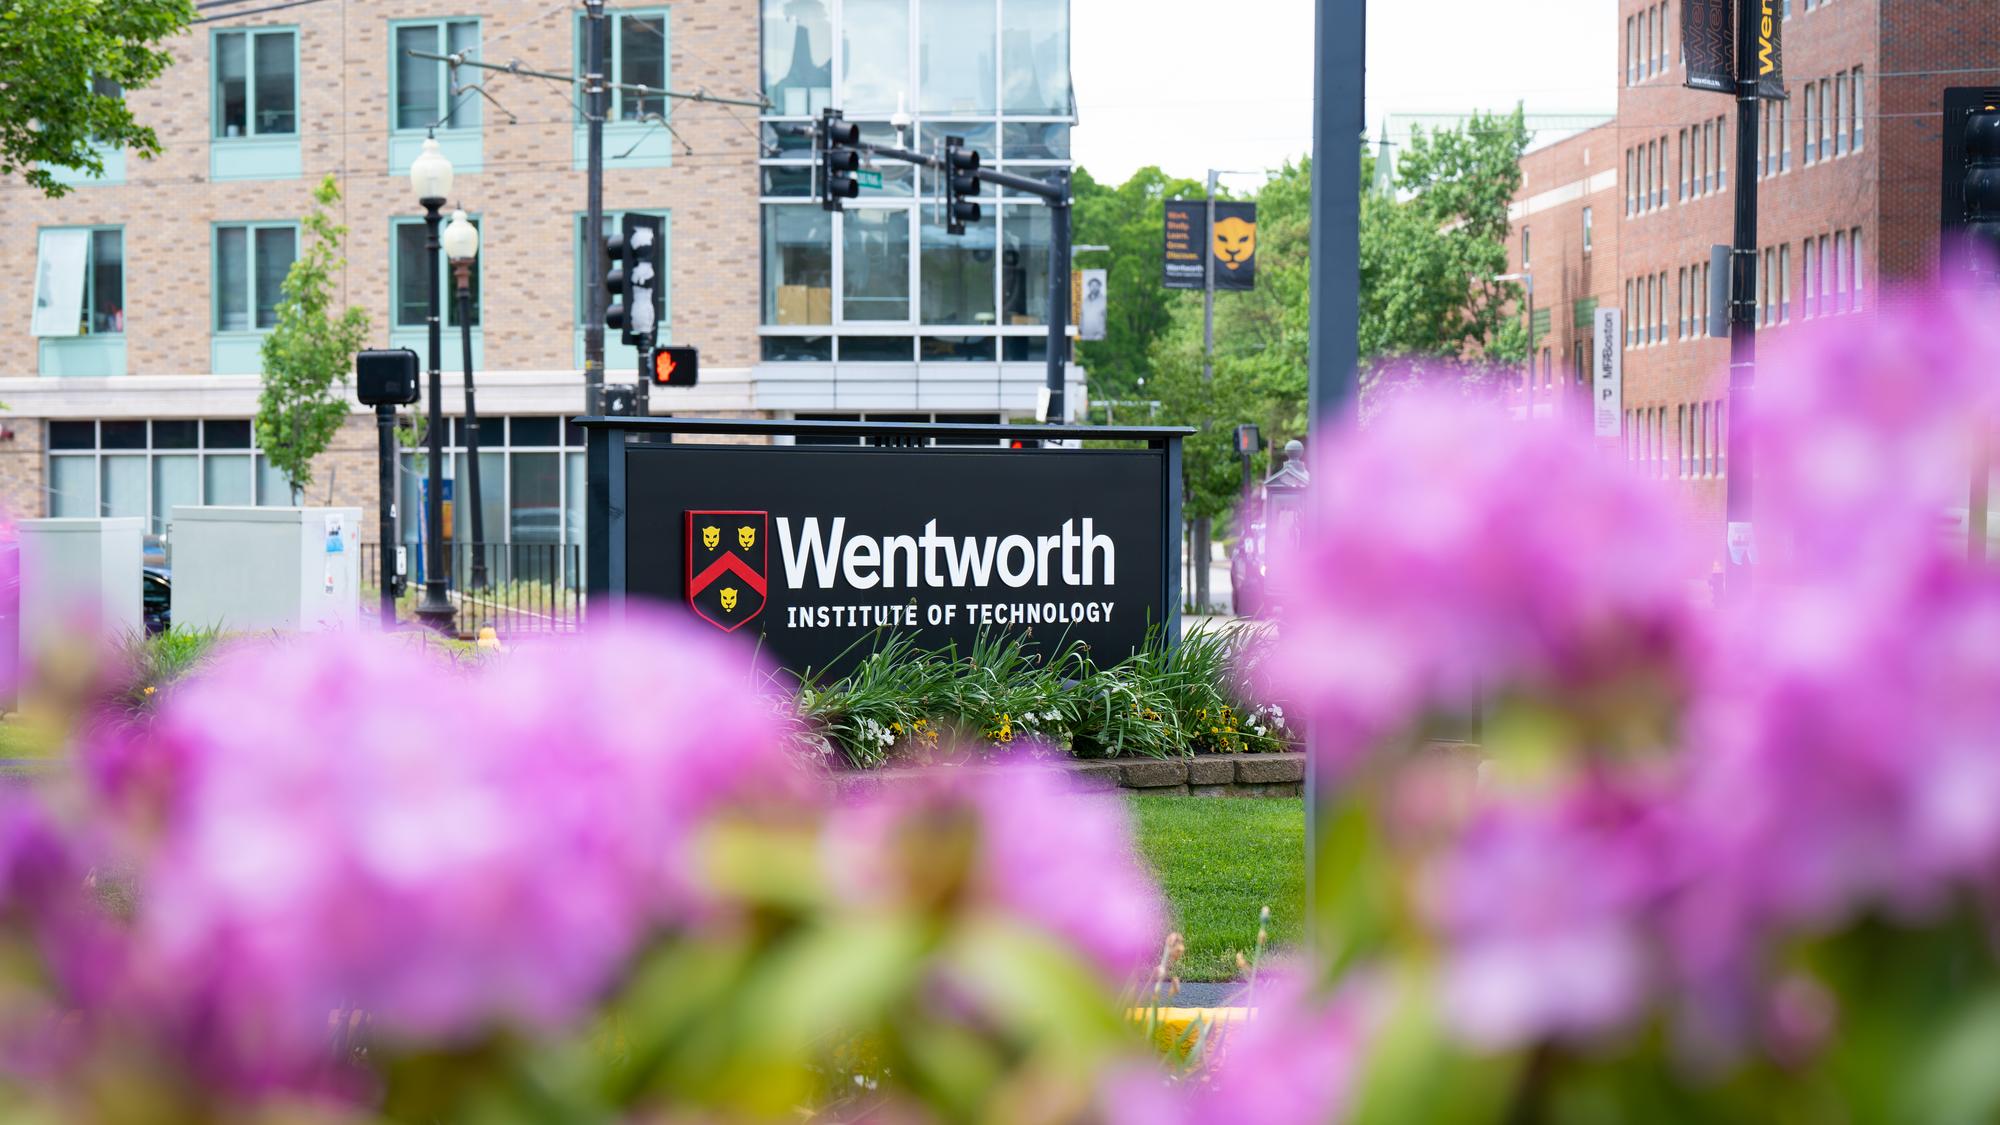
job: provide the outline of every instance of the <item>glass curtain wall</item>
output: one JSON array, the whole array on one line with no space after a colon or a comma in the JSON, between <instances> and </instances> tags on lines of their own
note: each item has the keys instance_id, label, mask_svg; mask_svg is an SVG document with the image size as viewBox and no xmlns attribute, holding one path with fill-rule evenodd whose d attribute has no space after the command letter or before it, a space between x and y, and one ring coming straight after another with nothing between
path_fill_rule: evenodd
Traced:
<instances>
[{"instance_id":1,"label":"glass curtain wall","mask_svg":"<svg viewBox=\"0 0 2000 1125\"><path fill-rule=\"evenodd\" d=\"M1049 226L1047 208L1030 196L1001 197L982 184L984 216L958 237L946 233L938 211L939 179L893 160L864 163L861 196L833 215L812 200L812 143L794 132L831 105L862 126L864 139L934 152L947 136L959 136L991 167L1048 180L1069 172L1072 111L1067 0L762 0L764 89L774 108L763 117L763 360L904 361L918 359L1030 359L1044 354ZM900 99L915 125L899 137L888 122Z\"/></svg>"}]
</instances>

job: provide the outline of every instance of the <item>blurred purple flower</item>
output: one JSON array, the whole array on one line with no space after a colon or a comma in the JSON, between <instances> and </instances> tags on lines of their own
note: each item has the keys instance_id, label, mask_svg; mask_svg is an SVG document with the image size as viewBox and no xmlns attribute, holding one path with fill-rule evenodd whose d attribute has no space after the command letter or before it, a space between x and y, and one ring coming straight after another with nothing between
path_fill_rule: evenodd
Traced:
<instances>
[{"instance_id":1,"label":"blurred purple flower","mask_svg":"<svg viewBox=\"0 0 2000 1125\"><path fill-rule=\"evenodd\" d=\"M1480 694L1512 689L1571 694L1642 667L1666 672L1676 680L1695 659L1692 580L1701 573L1681 515L1662 489L1628 474L1567 428L1514 422L1497 409L1446 396L1411 392L1395 399L1370 425L1328 436L1315 463L1311 514L1300 546L1278 554L1273 588L1286 594L1279 655L1265 664L1268 691L1300 704L1332 754L1344 761L1434 709L1463 710Z\"/></svg>"},{"instance_id":2,"label":"blurred purple flower","mask_svg":"<svg viewBox=\"0 0 2000 1125\"><path fill-rule=\"evenodd\" d=\"M1373 1029L1371 993L1364 982L1351 982L1332 997L1317 994L1303 976L1285 971L1258 983L1253 1014L1243 1023L1210 1028L1205 1049L1210 1053L1204 1080L1169 1084L1155 1068L1131 1068L1113 1073L1103 1087L1102 1101L1108 1125L1321 1125L1343 1118Z\"/></svg>"},{"instance_id":3,"label":"blurred purple flower","mask_svg":"<svg viewBox=\"0 0 2000 1125\"><path fill-rule=\"evenodd\" d=\"M1069 945L1113 979L1121 982L1156 958L1167 918L1158 889L1137 854L1130 818L1122 802L1105 794L1084 792L1059 771L1023 761L988 769L935 768L922 777L897 783L872 800L837 811L828 828L829 850L838 871L861 899L929 899L951 907L998 911L1040 928Z\"/></svg>"},{"instance_id":4,"label":"blurred purple flower","mask_svg":"<svg viewBox=\"0 0 2000 1125\"><path fill-rule=\"evenodd\" d=\"M1685 852L1703 876L1688 889L1674 924L1685 969L1697 980L1739 975L1772 930L1825 929L1868 907L1917 918L1937 909L1955 886L1989 883L2000 863L2000 575L1941 559L1895 588L1809 583L1765 591L1751 615L1736 625L1727 651L1729 676L1705 695L1692 724Z\"/></svg>"},{"instance_id":5,"label":"blurred purple flower","mask_svg":"<svg viewBox=\"0 0 2000 1125\"><path fill-rule=\"evenodd\" d=\"M1494 802L1484 808L1432 872L1424 889L1427 911L1445 942L1441 1000L1447 1024L1476 1048L1503 1049L1551 1038L1579 1038L1624 1026L1650 1000L1656 962L1647 934L1662 894L1672 887L1672 836L1665 811L1656 801L1594 778L1556 795Z\"/></svg>"},{"instance_id":6,"label":"blurred purple flower","mask_svg":"<svg viewBox=\"0 0 2000 1125\"><path fill-rule=\"evenodd\" d=\"M1902 575L1947 545L1945 512L1966 507L1970 462L1977 442L1994 420L2000 389L1993 377L1992 357L2000 352L2000 319L1966 295L1940 291L1896 293L1875 316L1817 322L1763 365L1750 424L1755 450L1762 556L1759 563L1775 574L1836 572L1849 589Z\"/></svg>"},{"instance_id":7,"label":"blurred purple flower","mask_svg":"<svg viewBox=\"0 0 2000 1125\"><path fill-rule=\"evenodd\" d=\"M692 630L648 617L515 654L482 672L463 673L395 642L355 634L236 649L175 695L154 733L170 771L159 834L146 869L138 932L152 972L183 995L172 1004L197 1011L220 1069L242 1074L323 1053L330 1012L362 1010L377 1033L446 1043L500 1024L544 1029L580 1018L651 927L704 907L689 845L702 820L736 799L768 800L800 790L766 704L750 689L748 653Z\"/></svg>"}]
</instances>

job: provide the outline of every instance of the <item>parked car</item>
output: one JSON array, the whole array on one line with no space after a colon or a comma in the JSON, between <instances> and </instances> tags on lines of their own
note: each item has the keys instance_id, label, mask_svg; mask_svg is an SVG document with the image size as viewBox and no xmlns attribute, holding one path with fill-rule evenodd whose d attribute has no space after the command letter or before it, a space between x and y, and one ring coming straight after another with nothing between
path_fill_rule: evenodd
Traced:
<instances>
[{"instance_id":1,"label":"parked car","mask_svg":"<svg viewBox=\"0 0 2000 1125\"><path fill-rule=\"evenodd\" d=\"M171 571L163 566L145 565L142 570L142 603L144 624L148 635L155 635L166 631L171 626Z\"/></svg>"}]
</instances>

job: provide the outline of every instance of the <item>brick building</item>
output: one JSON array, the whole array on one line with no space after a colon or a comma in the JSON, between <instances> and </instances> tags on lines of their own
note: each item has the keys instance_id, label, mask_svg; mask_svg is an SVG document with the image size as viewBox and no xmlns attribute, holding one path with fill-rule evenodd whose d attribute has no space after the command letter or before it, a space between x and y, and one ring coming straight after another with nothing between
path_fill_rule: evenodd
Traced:
<instances>
[{"instance_id":1,"label":"brick building","mask_svg":"<svg viewBox=\"0 0 2000 1125\"><path fill-rule=\"evenodd\" d=\"M1822 317L1867 314L1888 281L1932 276L1937 253L1941 89L2000 80L2000 23L1985 0L1770 0L1782 23L1787 101L1762 105L1759 158L1752 169L1737 168L1733 97L1687 88L1679 46L1679 6L1671 0L1620 0L1619 110L1613 123L1532 153L1523 160L1524 185L1514 208L1512 261L1523 272L1560 273L1560 289L1545 280L1536 295L1553 313L1537 343L1540 384L1563 389L1553 400L1558 411L1585 410L1590 330L1581 312L1588 302L1624 310L1624 453L1649 473L1687 490L1703 532L1722 555L1728 342L1706 336L1710 247L1732 238L1734 192L1742 174L1758 176L1760 256L1757 299L1760 353L1782 346L1788 329Z\"/></svg>"},{"instance_id":2,"label":"brick building","mask_svg":"<svg viewBox=\"0 0 2000 1125\"><path fill-rule=\"evenodd\" d=\"M165 152L152 162L107 151L105 173L50 201L17 180L0 185L0 304L13 345L0 352L0 506L17 515L139 515L159 534L176 503L289 503L288 491L253 446L260 350L316 184L336 176L348 238L338 298L368 312L372 346L427 347L423 218L406 175L431 129L456 169L452 197L482 228L471 321L480 406L486 537L526 543L582 540L582 446L565 419L581 411L585 296L584 125L568 86L412 58L408 49L450 52L580 74L581 4L556 0L312 0L278 6L220 0L170 46L175 63L153 88L128 93L135 115L158 130ZM1032 414L1043 375L1036 329L1046 308L1047 215L1039 208L995 199L995 217L958 241L934 231L911 169L892 167L839 217L803 199L810 162L777 128L838 104L878 137L904 98L917 148L950 131L1015 170L1066 171L1072 122L1066 0L848 0L794 0L612 0L610 72L614 81L769 101L768 114L616 92L605 134L607 215L639 210L666 218L664 339L702 348L702 386L653 396L656 412L994 419ZM361 505L376 540L375 433L360 406L317 467L309 501ZM460 340L445 271L444 411L462 412ZM629 380L637 357L609 334L608 377ZM416 511L416 473L404 458L403 512ZM447 476L462 477L463 451L450 457Z\"/></svg>"}]
</instances>

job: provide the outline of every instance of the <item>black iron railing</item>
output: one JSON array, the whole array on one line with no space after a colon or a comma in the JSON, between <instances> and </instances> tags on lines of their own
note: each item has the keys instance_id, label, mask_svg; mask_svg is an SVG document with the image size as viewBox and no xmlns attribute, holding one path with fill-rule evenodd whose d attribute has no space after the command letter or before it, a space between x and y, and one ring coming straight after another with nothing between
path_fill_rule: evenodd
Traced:
<instances>
[{"instance_id":1,"label":"black iron railing","mask_svg":"<svg viewBox=\"0 0 2000 1125\"><path fill-rule=\"evenodd\" d=\"M455 611L455 632L466 638L477 637L483 627L491 627L500 635L573 631L580 626L585 598L584 554L581 544L489 543L450 543L449 596ZM361 544L361 558L364 613L373 609L379 597L380 545ZM407 619L422 586L421 561L415 549L408 552L406 587L399 601L399 617Z\"/></svg>"}]
</instances>

